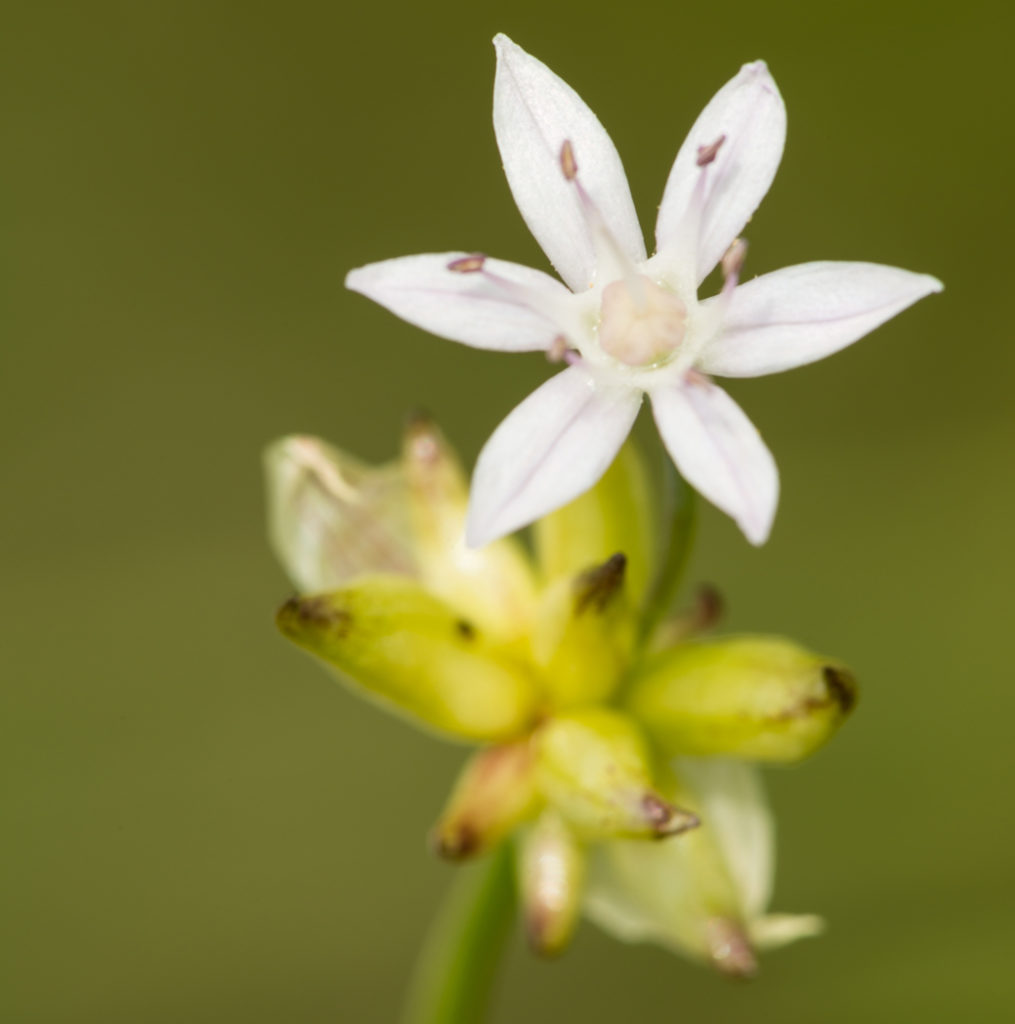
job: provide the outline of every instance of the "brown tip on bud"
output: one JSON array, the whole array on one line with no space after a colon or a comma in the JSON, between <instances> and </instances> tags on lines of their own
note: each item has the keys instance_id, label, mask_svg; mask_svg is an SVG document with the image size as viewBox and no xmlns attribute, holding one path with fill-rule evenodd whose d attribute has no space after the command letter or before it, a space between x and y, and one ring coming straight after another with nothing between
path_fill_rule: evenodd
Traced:
<instances>
[{"instance_id":1,"label":"brown tip on bud","mask_svg":"<svg viewBox=\"0 0 1015 1024\"><path fill-rule=\"evenodd\" d=\"M641 808L645 818L658 838L662 838L677 835L700 826L700 819L693 813L676 807L661 798L655 793L649 792L642 797Z\"/></svg>"},{"instance_id":2,"label":"brown tip on bud","mask_svg":"<svg viewBox=\"0 0 1015 1024\"><path fill-rule=\"evenodd\" d=\"M696 162L698 167L704 167L712 163L715 159L721 147L725 141L727 135L723 134L710 144L697 147L697 157Z\"/></svg>"},{"instance_id":3,"label":"brown tip on bud","mask_svg":"<svg viewBox=\"0 0 1015 1024\"><path fill-rule=\"evenodd\" d=\"M421 407L416 407L409 410L404 419L404 428L407 433L413 433L418 431L431 430L435 427L435 422L430 413L425 409Z\"/></svg>"},{"instance_id":4,"label":"brown tip on bud","mask_svg":"<svg viewBox=\"0 0 1015 1024\"><path fill-rule=\"evenodd\" d=\"M567 181L572 181L576 178L578 170L572 144L569 140L565 140L561 148L560 155L560 162L562 171Z\"/></svg>"},{"instance_id":5,"label":"brown tip on bud","mask_svg":"<svg viewBox=\"0 0 1015 1024\"><path fill-rule=\"evenodd\" d=\"M567 945L566 941L561 941L559 937L554 935L555 918L547 909L537 905L529 908L525 914L524 925L526 939L531 950L538 955L545 958L554 958L563 953Z\"/></svg>"},{"instance_id":6,"label":"brown tip on bud","mask_svg":"<svg viewBox=\"0 0 1015 1024\"><path fill-rule=\"evenodd\" d=\"M598 613L603 613L611 601L621 590L625 576L627 560L623 553L616 553L605 562L579 575L575 582L574 612L578 616L591 607Z\"/></svg>"},{"instance_id":7,"label":"brown tip on bud","mask_svg":"<svg viewBox=\"0 0 1015 1024\"><path fill-rule=\"evenodd\" d=\"M455 829L444 833L435 829L430 838L430 844L435 854L444 859L452 861L460 861L468 858L480 852L482 845L479 833L466 823L459 823Z\"/></svg>"},{"instance_id":8,"label":"brown tip on bud","mask_svg":"<svg viewBox=\"0 0 1015 1024\"><path fill-rule=\"evenodd\" d=\"M699 585L695 595L694 618L694 627L696 631L706 630L716 625L724 613L725 609L725 602L721 594L716 587L708 583Z\"/></svg>"},{"instance_id":9,"label":"brown tip on bud","mask_svg":"<svg viewBox=\"0 0 1015 1024\"><path fill-rule=\"evenodd\" d=\"M706 927L707 940L713 965L724 974L731 977L745 979L753 977L757 971L757 961L749 940L743 928L738 922L727 919L716 918L709 921Z\"/></svg>"},{"instance_id":10,"label":"brown tip on bud","mask_svg":"<svg viewBox=\"0 0 1015 1024\"><path fill-rule=\"evenodd\" d=\"M280 607L276 615L276 622L281 631L288 636L298 635L306 627L331 630L336 636L343 636L348 633L352 618L348 611L337 607L325 596L293 597Z\"/></svg>"},{"instance_id":11,"label":"brown tip on bud","mask_svg":"<svg viewBox=\"0 0 1015 1024\"><path fill-rule=\"evenodd\" d=\"M547 360L552 363L559 363L564 359L567 351L567 338L562 334L558 334L553 340L547 350Z\"/></svg>"},{"instance_id":12,"label":"brown tip on bud","mask_svg":"<svg viewBox=\"0 0 1015 1024\"><path fill-rule=\"evenodd\" d=\"M839 705L844 715L848 714L856 704L858 697L858 692L855 678L846 670L832 666L823 666L822 674L830 695Z\"/></svg>"},{"instance_id":13,"label":"brown tip on bud","mask_svg":"<svg viewBox=\"0 0 1015 1024\"><path fill-rule=\"evenodd\" d=\"M405 451L410 460L424 464L436 463L441 457L443 447L441 434L433 419L426 412L418 411L407 416L405 428Z\"/></svg>"},{"instance_id":14,"label":"brown tip on bud","mask_svg":"<svg viewBox=\"0 0 1015 1024\"><path fill-rule=\"evenodd\" d=\"M484 268L486 256L479 253L459 258L452 261L447 265L447 269L454 272L463 274L480 272Z\"/></svg>"}]
</instances>

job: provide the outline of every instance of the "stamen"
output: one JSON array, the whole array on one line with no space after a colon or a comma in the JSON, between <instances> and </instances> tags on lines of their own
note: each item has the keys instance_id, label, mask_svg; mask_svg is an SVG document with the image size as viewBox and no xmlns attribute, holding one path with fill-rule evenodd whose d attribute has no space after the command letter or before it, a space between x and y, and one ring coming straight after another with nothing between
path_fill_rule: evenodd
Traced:
<instances>
[{"instance_id":1,"label":"stamen","mask_svg":"<svg viewBox=\"0 0 1015 1024\"><path fill-rule=\"evenodd\" d=\"M458 273L475 273L483 270L486 260L486 256L478 253L452 260L447 266L448 270Z\"/></svg>"},{"instance_id":2,"label":"stamen","mask_svg":"<svg viewBox=\"0 0 1015 1024\"><path fill-rule=\"evenodd\" d=\"M637 297L640 286L635 267L607 224L597 206L578 178L578 167L571 140L565 140L561 147L559 161L564 178L575 187L584 217L596 250L596 272L600 282L623 278L628 282Z\"/></svg>"},{"instance_id":3,"label":"stamen","mask_svg":"<svg viewBox=\"0 0 1015 1024\"><path fill-rule=\"evenodd\" d=\"M697 158L696 162L698 167L704 167L712 163L715 159L722 145L726 139L726 135L722 134L713 142L709 144L697 147Z\"/></svg>"},{"instance_id":4,"label":"stamen","mask_svg":"<svg viewBox=\"0 0 1015 1024\"><path fill-rule=\"evenodd\" d=\"M547 360L552 363L557 363L563 361L568 350L566 337L562 334L558 334L551 343L546 353Z\"/></svg>"},{"instance_id":5,"label":"stamen","mask_svg":"<svg viewBox=\"0 0 1015 1024\"><path fill-rule=\"evenodd\" d=\"M740 272L745 261L747 248L747 242L741 238L737 238L731 244L722 258L721 267L724 278L724 291L734 289L738 284Z\"/></svg>"},{"instance_id":6,"label":"stamen","mask_svg":"<svg viewBox=\"0 0 1015 1024\"><path fill-rule=\"evenodd\" d=\"M539 314L559 328L561 339L576 329L573 313L561 299L536 288L512 280L487 268L488 259L484 254L475 253L449 261L446 269L457 274L478 275L484 283L497 291L502 298ZM557 344L556 339L551 346L550 352L556 351Z\"/></svg>"}]
</instances>

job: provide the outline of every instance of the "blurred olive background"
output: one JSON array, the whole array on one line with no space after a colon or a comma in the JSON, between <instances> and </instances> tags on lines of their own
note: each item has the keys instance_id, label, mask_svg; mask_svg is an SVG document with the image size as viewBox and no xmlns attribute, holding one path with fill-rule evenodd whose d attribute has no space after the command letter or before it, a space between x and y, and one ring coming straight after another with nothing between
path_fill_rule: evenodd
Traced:
<instances>
[{"instance_id":1,"label":"blurred olive background","mask_svg":"<svg viewBox=\"0 0 1015 1024\"><path fill-rule=\"evenodd\" d=\"M731 387L779 457L784 494L772 542L754 551L721 515L708 508L691 576L719 584L729 600L729 628L784 632L851 662L865 685L859 712L832 746L801 768L768 773L781 831L777 909L826 914L828 935L769 956L757 983L736 986L651 947L626 947L585 926L566 958L548 966L515 949L505 971L496 1021L681 1019L717 1022L998 1020L1012 1003L1013 687L1010 626L1013 516L1012 157L1011 24L1001 3L651 4L370 4L92 1L8 6L0 46L3 163L2 520L2 875L0 1019L16 1024L392 1022L417 944L453 870L432 860L423 840L461 755L354 699L275 633L271 615L290 590L264 543L260 449L283 432L317 432L374 460L392 456L407 409L430 408L471 460L496 422L549 372L542 358L483 354L428 337L342 288L344 271L370 259L460 247L545 266L510 199L491 132L492 34L504 30L572 83L606 124L623 156L647 234L675 151L702 105L747 59L766 58L787 100L790 129L782 171L749 229L751 273L817 258L874 260L937 274L948 286L849 351L807 369Z\"/></svg>"}]
</instances>

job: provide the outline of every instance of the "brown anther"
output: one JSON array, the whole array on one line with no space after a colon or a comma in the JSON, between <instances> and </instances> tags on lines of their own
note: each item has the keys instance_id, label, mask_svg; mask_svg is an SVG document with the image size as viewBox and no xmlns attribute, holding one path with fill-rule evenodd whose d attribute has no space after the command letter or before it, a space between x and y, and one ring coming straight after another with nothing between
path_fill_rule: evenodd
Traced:
<instances>
[{"instance_id":1,"label":"brown anther","mask_svg":"<svg viewBox=\"0 0 1015 1024\"><path fill-rule=\"evenodd\" d=\"M548 362L555 363L561 362L564 359L567 352L567 338L562 334L558 334L553 340L547 350L546 354Z\"/></svg>"},{"instance_id":2,"label":"brown anther","mask_svg":"<svg viewBox=\"0 0 1015 1024\"><path fill-rule=\"evenodd\" d=\"M576 178L578 169L572 145L570 140L565 140L561 148L560 155L560 162L563 174L566 180L572 181Z\"/></svg>"},{"instance_id":3,"label":"brown anther","mask_svg":"<svg viewBox=\"0 0 1015 1024\"><path fill-rule=\"evenodd\" d=\"M447 269L457 273L475 273L481 271L485 265L486 256L479 253L459 258L452 261L448 264Z\"/></svg>"},{"instance_id":4,"label":"brown anther","mask_svg":"<svg viewBox=\"0 0 1015 1024\"><path fill-rule=\"evenodd\" d=\"M731 280L736 281L745 261L747 249L747 242L741 238L737 238L731 244L723 256L721 262L722 273L727 281Z\"/></svg>"},{"instance_id":5,"label":"brown anther","mask_svg":"<svg viewBox=\"0 0 1015 1024\"><path fill-rule=\"evenodd\" d=\"M715 159L722 145L725 141L727 135L723 134L710 144L697 147L697 157L696 162L698 167L704 167L712 163Z\"/></svg>"}]
</instances>

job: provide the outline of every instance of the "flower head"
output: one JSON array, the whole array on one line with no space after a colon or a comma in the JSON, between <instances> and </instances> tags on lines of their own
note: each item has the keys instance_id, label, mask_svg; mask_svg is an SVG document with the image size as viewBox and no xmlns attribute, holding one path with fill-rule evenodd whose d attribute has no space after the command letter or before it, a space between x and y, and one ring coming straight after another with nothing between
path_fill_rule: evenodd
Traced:
<instances>
[{"instance_id":1,"label":"flower head","mask_svg":"<svg viewBox=\"0 0 1015 1024\"><path fill-rule=\"evenodd\" d=\"M663 442L683 476L708 499L735 519L750 541L760 545L769 535L778 499L778 475L773 458L749 419L711 376L746 377L774 373L818 360L852 343L917 300L942 288L936 278L869 262L805 263L739 283L747 247L739 236L773 180L782 153L786 123L784 103L763 61L748 64L716 94L696 121L673 163L657 218L655 255L648 258L620 158L606 131L573 89L505 36L498 35L493 124L508 181L523 218L566 285L539 271L474 253L457 252L404 257L362 267L349 273L346 284L428 331L475 347L505 351L542 351L569 364L509 413L482 450L474 478L468 526L468 543L479 546L532 522L590 488L613 462L647 393ZM724 282L719 294L700 300L697 293L704 279L721 264Z\"/></svg>"},{"instance_id":2,"label":"flower head","mask_svg":"<svg viewBox=\"0 0 1015 1024\"><path fill-rule=\"evenodd\" d=\"M468 485L453 453L433 423L417 417L409 426L400 460L372 468L312 437L290 437L272 446L267 457L271 535L277 552L299 592L279 609L278 624L285 636L320 659L358 692L428 731L474 746L433 830L433 848L452 861L472 857L513 835L518 843L519 882L530 941L542 953L564 948L582 911L624 939L650 939L737 974L752 970L755 947L814 931L814 919L766 917L772 867L772 832L753 761L797 761L824 744L852 708L856 687L845 668L783 639L768 637L705 638L716 608L714 599L654 631L645 628L657 552L650 481L636 450L628 444L598 483L576 500L535 524L535 559L509 537L474 550L464 543Z\"/></svg>"}]
</instances>

